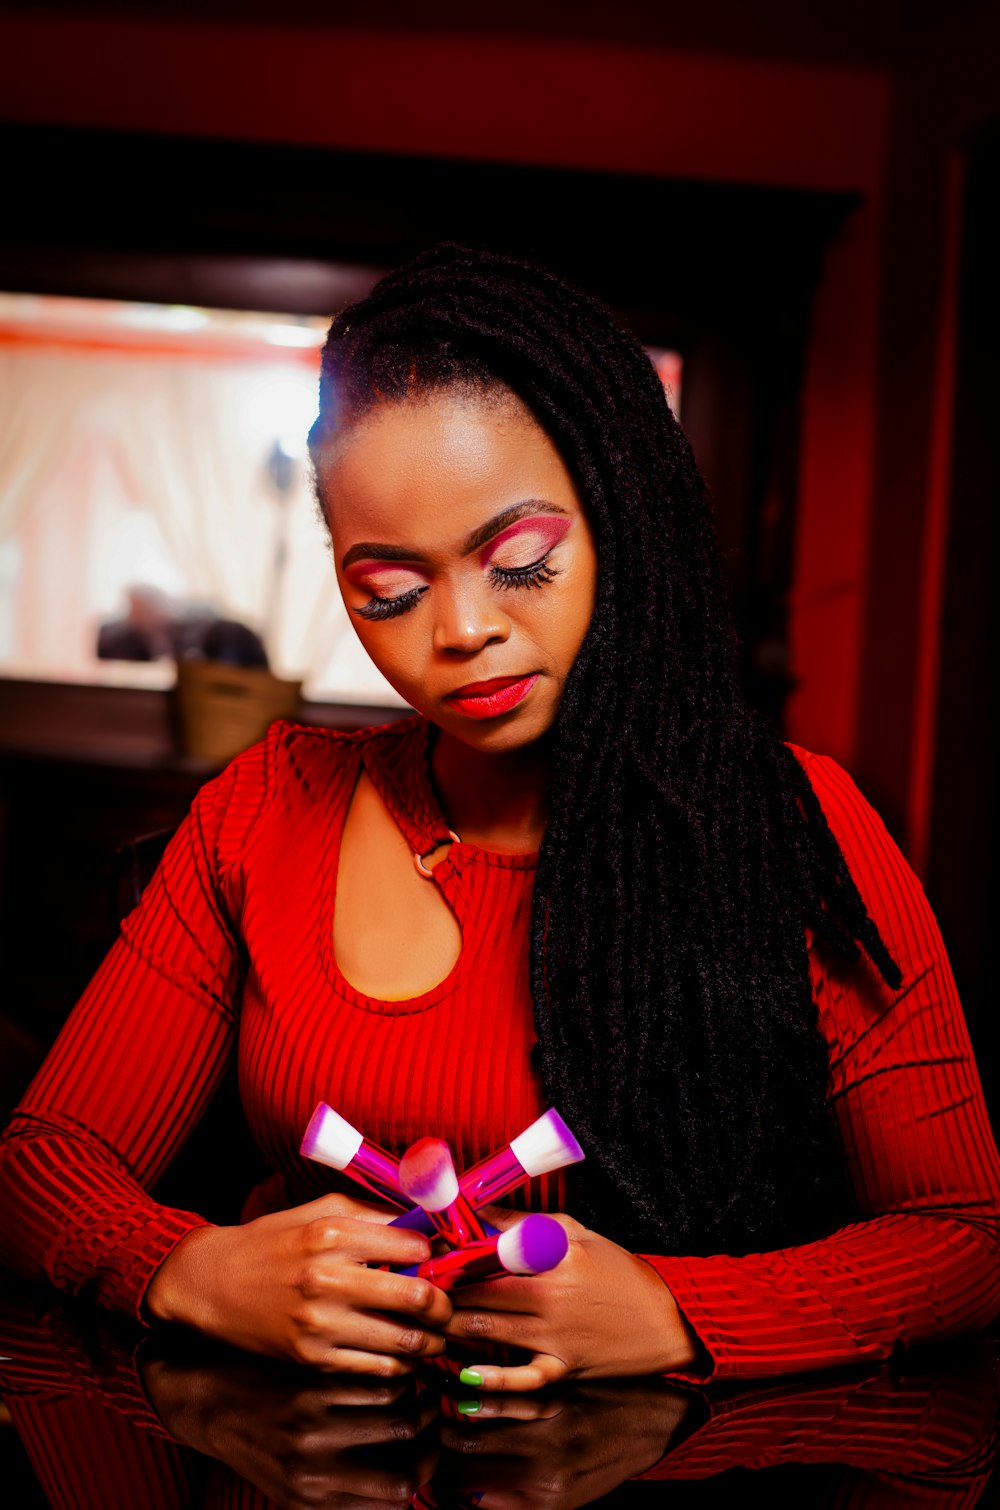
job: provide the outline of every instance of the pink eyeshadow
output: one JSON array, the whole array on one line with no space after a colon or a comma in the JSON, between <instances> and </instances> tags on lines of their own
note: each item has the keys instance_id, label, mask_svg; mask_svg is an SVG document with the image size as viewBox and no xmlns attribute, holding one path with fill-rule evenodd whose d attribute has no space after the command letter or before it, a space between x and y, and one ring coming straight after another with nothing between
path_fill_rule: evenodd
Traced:
<instances>
[{"instance_id":1,"label":"pink eyeshadow","mask_svg":"<svg viewBox=\"0 0 1000 1510\"><path fill-rule=\"evenodd\" d=\"M425 585L426 578L414 568L392 562L373 562L358 563L348 568L345 575L350 584L360 590L376 591L384 595L397 595L415 586Z\"/></svg>"},{"instance_id":2,"label":"pink eyeshadow","mask_svg":"<svg viewBox=\"0 0 1000 1510\"><path fill-rule=\"evenodd\" d=\"M498 553L506 546L516 544L520 549L515 553L518 559L497 564L509 566L525 566L547 554L565 536L573 521L565 516L537 515L516 522L491 540L484 548L480 556L480 564L484 568L494 562Z\"/></svg>"}]
</instances>

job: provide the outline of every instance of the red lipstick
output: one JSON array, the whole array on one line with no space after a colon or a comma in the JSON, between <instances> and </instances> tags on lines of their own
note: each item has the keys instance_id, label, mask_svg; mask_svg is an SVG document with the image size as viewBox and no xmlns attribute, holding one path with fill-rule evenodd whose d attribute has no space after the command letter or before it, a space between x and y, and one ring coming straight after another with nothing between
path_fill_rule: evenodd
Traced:
<instances>
[{"instance_id":1,"label":"red lipstick","mask_svg":"<svg viewBox=\"0 0 1000 1510\"><path fill-rule=\"evenodd\" d=\"M467 684L448 696L446 701L458 711L471 718L488 718L497 716L511 710L524 699L538 678L538 673L532 673L525 676L496 678L488 681Z\"/></svg>"}]
</instances>

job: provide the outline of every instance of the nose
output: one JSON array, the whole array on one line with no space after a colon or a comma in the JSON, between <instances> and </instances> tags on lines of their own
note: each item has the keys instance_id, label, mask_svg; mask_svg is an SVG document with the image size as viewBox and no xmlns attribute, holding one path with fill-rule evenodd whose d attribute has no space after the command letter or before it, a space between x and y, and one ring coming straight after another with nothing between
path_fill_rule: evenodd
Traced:
<instances>
[{"instance_id":1,"label":"nose","mask_svg":"<svg viewBox=\"0 0 1000 1510\"><path fill-rule=\"evenodd\" d=\"M492 642L506 640L510 633L510 622L498 601L497 593L486 583L452 583L440 582L435 593L434 649L442 654L472 655Z\"/></svg>"}]
</instances>

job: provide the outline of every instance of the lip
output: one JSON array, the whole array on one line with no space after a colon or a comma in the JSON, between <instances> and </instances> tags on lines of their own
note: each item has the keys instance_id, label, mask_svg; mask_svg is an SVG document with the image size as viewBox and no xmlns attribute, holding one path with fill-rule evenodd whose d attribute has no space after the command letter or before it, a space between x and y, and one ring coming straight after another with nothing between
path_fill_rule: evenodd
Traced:
<instances>
[{"instance_id":1,"label":"lip","mask_svg":"<svg viewBox=\"0 0 1000 1510\"><path fill-rule=\"evenodd\" d=\"M531 673L520 677L502 677L482 682L470 683L450 694L445 699L448 704L466 716L474 718L488 718L498 716L516 707L527 695L537 680L539 673Z\"/></svg>"}]
</instances>

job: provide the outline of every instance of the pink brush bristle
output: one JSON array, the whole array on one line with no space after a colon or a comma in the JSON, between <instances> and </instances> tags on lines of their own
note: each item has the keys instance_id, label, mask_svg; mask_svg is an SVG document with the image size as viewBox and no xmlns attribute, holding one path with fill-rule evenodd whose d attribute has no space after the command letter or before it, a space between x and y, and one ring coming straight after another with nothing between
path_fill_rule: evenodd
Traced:
<instances>
[{"instance_id":1,"label":"pink brush bristle","mask_svg":"<svg viewBox=\"0 0 1000 1510\"><path fill-rule=\"evenodd\" d=\"M445 1209L458 1198L458 1182L450 1150L446 1142L438 1138L424 1137L412 1145L403 1156L399 1165L399 1185L410 1199L427 1210L436 1211Z\"/></svg>"}]
</instances>

